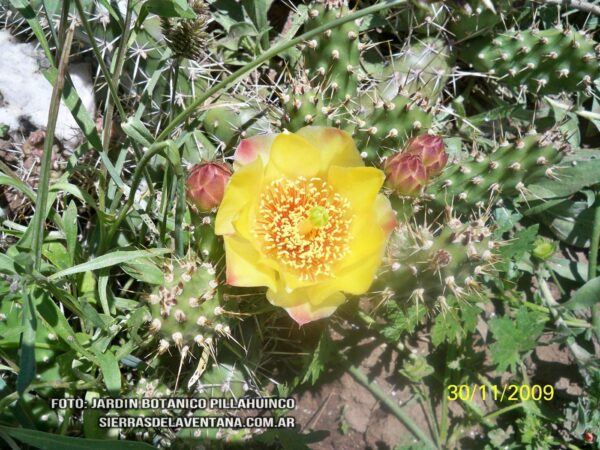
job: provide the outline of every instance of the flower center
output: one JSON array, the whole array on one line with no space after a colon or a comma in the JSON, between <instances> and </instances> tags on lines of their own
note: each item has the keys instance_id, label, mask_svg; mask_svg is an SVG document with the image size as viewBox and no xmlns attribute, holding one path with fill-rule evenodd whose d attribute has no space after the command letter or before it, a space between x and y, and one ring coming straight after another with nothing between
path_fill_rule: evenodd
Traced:
<instances>
[{"instance_id":1,"label":"flower center","mask_svg":"<svg viewBox=\"0 0 600 450\"><path fill-rule=\"evenodd\" d=\"M332 266L349 252L350 202L338 194L324 181L318 178L307 179L301 176L295 180L281 179L275 180L264 190L260 200L256 231L263 243L265 253L279 261L296 272L302 280L313 280L320 276L332 276Z\"/></svg>"}]
</instances>

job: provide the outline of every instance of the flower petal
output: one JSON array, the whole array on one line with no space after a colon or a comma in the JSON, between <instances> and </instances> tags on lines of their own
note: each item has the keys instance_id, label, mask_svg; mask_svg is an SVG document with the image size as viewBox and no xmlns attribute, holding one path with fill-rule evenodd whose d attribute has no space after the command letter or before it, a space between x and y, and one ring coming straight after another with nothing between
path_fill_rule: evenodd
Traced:
<instances>
[{"instance_id":1,"label":"flower petal","mask_svg":"<svg viewBox=\"0 0 600 450\"><path fill-rule=\"evenodd\" d=\"M357 295L366 292L372 283L383 257L389 236L397 224L396 218L388 198L382 194L378 194L372 206L372 211L369 218L369 213L364 213L359 217L355 217L355 222L352 231L349 256L343 261L343 265L337 270L334 286L344 292Z\"/></svg>"},{"instance_id":2,"label":"flower petal","mask_svg":"<svg viewBox=\"0 0 600 450\"><path fill-rule=\"evenodd\" d=\"M234 156L234 167L236 170L253 162L259 157L262 159L264 166L268 161L272 143L276 136L275 134L266 134L264 135L259 135L248 138L241 141L236 150Z\"/></svg>"},{"instance_id":3,"label":"flower petal","mask_svg":"<svg viewBox=\"0 0 600 450\"><path fill-rule=\"evenodd\" d=\"M266 179L273 180L283 176L287 178L294 179L302 176L309 178L317 175L320 165L320 157L319 152L312 144L302 137L291 133L282 133L277 136L272 143L270 156L266 171Z\"/></svg>"},{"instance_id":4,"label":"flower petal","mask_svg":"<svg viewBox=\"0 0 600 450\"><path fill-rule=\"evenodd\" d=\"M370 287L373 282L378 269L382 262L383 245L369 255L364 257L360 260L347 267L336 277L335 286L340 289L349 294L358 295L365 293Z\"/></svg>"},{"instance_id":5,"label":"flower petal","mask_svg":"<svg viewBox=\"0 0 600 450\"><path fill-rule=\"evenodd\" d=\"M267 291L267 298L273 305L283 307L294 320L300 325L329 316L336 310L338 306L344 303L345 297L341 292L337 291L331 292L324 298L313 297L320 294L313 288L300 288L291 292L281 291L276 292L271 290Z\"/></svg>"},{"instance_id":6,"label":"flower petal","mask_svg":"<svg viewBox=\"0 0 600 450\"><path fill-rule=\"evenodd\" d=\"M276 289L276 272L271 268L258 262L260 255L251 243L234 235L226 235L224 238L226 257L226 271L227 283L232 286L249 287L267 286L272 289Z\"/></svg>"},{"instance_id":7,"label":"flower petal","mask_svg":"<svg viewBox=\"0 0 600 450\"><path fill-rule=\"evenodd\" d=\"M217 213L215 220L215 231L217 235L235 234L234 221L239 218L241 211L258 200L262 186L263 172L263 165L261 159L256 159L252 164L243 167L233 174L225 190L224 196Z\"/></svg>"},{"instance_id":8,"label":"flower petal","mask_svg":"<svg viewBox=\"0 0 600 450\"><path fill-rule=\"evenodd\" d=\"M377 222L382 228L385 233L389 236L398 224L396 214L391 205L389 198L382 194L378 194L376 198L375 203L376 218Z\"/></svg>"},{"instance_id":9,"label":"flower petal","mask_svg":"<svg viewBox=\"0 0 600 450\"><path fill-rule=\"evenodd\" d=\"M355 213L360 212L361 216L367 208L371 208L384 182L385 178L383 172L373 167L347 167L331 166L328 173L327 181L334 189L338 193L343 197L349 200Z\"/></svg>"},{"instance_id":10,"label":"flower petal","mask_svg":"<svg viewBox=\"0 0 600 450\"><path fill-rule=\"evenodd\" d=\"M295 133L305 138L315 146L320 151L321 163L321 172L325 175L330 166L338 166L355 167L364 166L364 163L357 148L350 134L337 128L313 126L306 126Z\"/></svg>"},{"instance_id":11,"label":"flower petal","mask_svg":"<svg viewBox=\"0 0 600 450\"><path fill-rule=\"evenodd\" d=\"M313 308L310 304L306 303L297 306L285 308L291 318L301 326L307 323L331 316L337 308L337 306ZM341 294L339 294L344 299L346 298Z\"/></svg>"},{"instance_id":12,"label":"flower petal","mask_svg":"<svg viewBox=\"0 0 600 450\"><path fill-rule=\"evenodd\" d=\"M348 257L344 259L343 263L336 271L336 277L333 285L344 292L357 295L366 292L372 283L377 270L381 263L385 247L386 239L386 235L378 224L372 221L364 221L358 230L353 233L353 238L350 244L350 251Z\"/></svg>"}]
</instances>

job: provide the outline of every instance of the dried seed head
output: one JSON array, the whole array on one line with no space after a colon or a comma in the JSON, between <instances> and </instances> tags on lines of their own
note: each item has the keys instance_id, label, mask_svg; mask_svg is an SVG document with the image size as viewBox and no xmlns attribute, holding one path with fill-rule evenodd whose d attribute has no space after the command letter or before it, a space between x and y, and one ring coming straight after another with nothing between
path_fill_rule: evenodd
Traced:
<instances>
[{"instance_id":1,"label":"dried seed head","mask_svg":"<svg viewBox=\"0 0 600 450\"><path fill-rule=\"evenodd\" d=\"M173 57L195 60L200 60L207 44L208 35L205 31L209 20L209 12L208 5L202 0L191 0L190 5L196 14L196 17L189 19L181 19L161 18L161 28L167 44L173 53Z\"/></svg>"}]
</instances>

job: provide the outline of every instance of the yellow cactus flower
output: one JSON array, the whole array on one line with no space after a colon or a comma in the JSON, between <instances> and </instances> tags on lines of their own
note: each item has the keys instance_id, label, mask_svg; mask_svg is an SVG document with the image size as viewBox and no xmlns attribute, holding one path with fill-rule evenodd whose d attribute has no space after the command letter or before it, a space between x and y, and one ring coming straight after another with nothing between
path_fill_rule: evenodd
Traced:
<instances>
[{"instance_id":1,"label":"yellow cactus flower","mask_svg":"<svg viewBox=\"0 0 600 450\"><path fill-rule=\"evenodd\" d=\"M224 236L228 285L248 287L267 286L267 299L273 304L284 308L299 325L331 315L345 300L345 294L362 294L368 290L382 259L388 237L397 223L388 199L379 193L385 178L381 170L365 166L350 135L338 129L309 126L294 133L256 136L242 141L235 154L234 173L228 184L216 218L216 233Z\"/></svg>"}]
</instances>

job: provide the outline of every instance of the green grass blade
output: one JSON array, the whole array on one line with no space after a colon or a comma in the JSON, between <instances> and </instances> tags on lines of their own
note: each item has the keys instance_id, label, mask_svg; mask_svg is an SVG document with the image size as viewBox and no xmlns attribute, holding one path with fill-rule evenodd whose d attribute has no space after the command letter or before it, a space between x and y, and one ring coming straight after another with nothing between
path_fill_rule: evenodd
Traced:
<instances>
[{"instance_id":1,"label":"green grass blade","mask_svg":"<svg viewBox=\"0 0 600 450\"><path fill-rule=\"evenodd\" d=\"M19 372L16 385L18 394L22 395L34 379L36 372L35 347L35 342L37 325L36 310L33 297L33 288L29 287L25 295L23 307L23 325L24 329L21 337L19 355Z\"/></svg>"},{"instance_id":2,"label":"green grass blade","mask_svg":"<svg viewBox=\"0 0 600 450\"><path fill-rule=\"evenodd\" d=\"M104 352L95 352L100 364L100 369L103 375L106 387L109 393L114 396L118 396L121 389L121 376L118 361L114 354L108 350Z\"/></svg>"},{"instance_id":3,"label":"green grass blade","mask_svg":"<svg viewBox=\"0 0 600 450\"><path fill-rule=\"evenodd\" d=\"M156 249L125 251L117 251L111 252L89 261L69 268L55 273L48 278L48 281L53 281L64 277L70 275L84 272L97 270L117 265L140 258L154 257L166 254L171 252L171 249L161 248Z\"/></svg>"}]
</instances>

